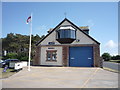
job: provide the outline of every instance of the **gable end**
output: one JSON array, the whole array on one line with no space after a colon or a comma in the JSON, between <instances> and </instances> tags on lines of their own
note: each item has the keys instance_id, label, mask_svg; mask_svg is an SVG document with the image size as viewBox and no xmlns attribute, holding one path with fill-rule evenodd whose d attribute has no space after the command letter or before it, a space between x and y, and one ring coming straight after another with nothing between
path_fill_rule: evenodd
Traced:
<instances>
[{"instance_id":1,"label":"gable end","mask_svg":"<svg viewBox=\"0 0 120 90\"><path fill-rule=\"evenodd\" d=\"M101 44L89 35L83 31L77 26L70 21L66 18L60 23L50 32L43 38L39 41L38 42L36 45L36 46L40 44L38 43L40 43L47 37L55 30L57 29L55 28L57 28L65 21L67 21L77 29L81 31L83 33L94 41L98 44Z\"/></svg>"}]
</instances>

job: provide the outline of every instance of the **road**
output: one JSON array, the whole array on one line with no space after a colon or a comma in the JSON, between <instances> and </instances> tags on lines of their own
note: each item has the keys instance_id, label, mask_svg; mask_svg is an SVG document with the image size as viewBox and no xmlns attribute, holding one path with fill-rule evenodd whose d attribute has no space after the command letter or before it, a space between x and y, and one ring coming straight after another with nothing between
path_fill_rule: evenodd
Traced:
<instances>
[{"instance_id":1,"label":"road","mask_svg":"<svg viewBox=\"0 0 120 90\"><path fill-rule=\"evenodd\" d=\"M118 71L118 67L120 67L120 64L112 62L105 62L104 60L103 65L103 67L106 67L111 69L116 70Z\"/></svg>"}]
</instances>

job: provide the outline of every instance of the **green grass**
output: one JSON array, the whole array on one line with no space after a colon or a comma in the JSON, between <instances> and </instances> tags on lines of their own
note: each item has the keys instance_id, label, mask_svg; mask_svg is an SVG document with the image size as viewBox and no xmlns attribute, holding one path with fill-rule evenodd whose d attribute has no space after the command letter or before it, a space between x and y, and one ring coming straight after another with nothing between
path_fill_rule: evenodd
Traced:
<instances>
[{"instance_id":1,"label":"green grass","mask_svg":"<svg viewBox=\"0 0 120 90\"><path fill-rule=\"evenodd\" d=\"M120 60L109 60L112 61L120 61Z\"/></svg>"},{"instance_id":2,"label":"green grass","mask_svg":"<svg viewBox=\"0 0 120 90\"><path fill-rule=\"evenodd\" d=\"M110 62L120 63L120 60L110 60Z\"/></svg>"},{"instance_id":3,"label":"green grass","mask_svg":"<svg viewBox=\"0 0 120 90\"><path fill-rule=\"evenodd\" d=\"M13 72L12 73L13 69L7 69L6 73L5 71L4 73L3 70L5 68L0 68L0 73L1 71L0 76L0 78L7 78L11 76L17 72Z\"/></svg>"}]
</instances>

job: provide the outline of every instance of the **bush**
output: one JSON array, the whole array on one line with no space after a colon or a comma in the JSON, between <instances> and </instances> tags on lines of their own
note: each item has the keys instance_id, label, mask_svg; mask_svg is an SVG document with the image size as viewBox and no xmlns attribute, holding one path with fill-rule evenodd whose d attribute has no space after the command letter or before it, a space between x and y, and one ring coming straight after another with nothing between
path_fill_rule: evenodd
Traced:
<instances>
[{"instance_id":1,"label":"bush","mask_svg":"<svg viewBox=\"0 0 120 90\"><path fill-rule=\"evenodd\" d=\"M28 56L24 56L23 58L22 56L20 60L23 61L28 61Z\"/></svg>"},{"instance_id":2,"label":"bush","mask_svg":"<svg viewBox=\"0 0 120 90\"><path fill-rule=\"evenodd\" d=\"M120 55L116 55L116 60L120 60Z\"/></svg>"},{"instance_id":3,"label":"bush","mask_svg":"<svg viewBox=\"0 0 120 90\"><path fill-rule=\"evenodd\" d=\"M18 55L17 53L8 53L7 55L2 58L3 59L17 59Z\"/></svg>"},{"instance_id":4,"label":"bush","mask_svg":"<svg viewBox=\"0 0 120 90\"><path fill-rule=\"evenodd\" d=\"M116 56L112 56L111 58L112 60L116 60L117 59Z\"/></svg>"},{"instance_id":5,"label":"bush","mask_svg":"<svg viewBox=\"0 0 120 90\"><path fill-rule=\"evenodd\" d=\"M18 53L9 53L5 56L2 57L3 60L8 59L19 59L21 61L28 61L28 57L29 59L28 54L28 53L23 52L21 53L16 54Z\"/></svg>"},{"instance_id":6,"label":"bush","mask_svg":"<svg viewBox=\"0 0 120 90\"><path fill-rule=\"evenodd\" d=\"M23 52L18 54L18 59L22 61L27 61L28 59L28 53Z\"/></svg>"}]
</instances>

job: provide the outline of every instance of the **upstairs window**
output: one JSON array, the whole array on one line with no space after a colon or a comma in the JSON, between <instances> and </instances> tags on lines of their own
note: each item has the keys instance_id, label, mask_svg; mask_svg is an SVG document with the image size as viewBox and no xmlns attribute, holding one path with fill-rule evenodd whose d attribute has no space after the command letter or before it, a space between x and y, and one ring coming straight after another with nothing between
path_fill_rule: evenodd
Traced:
<instances>
[{"instance_id":1,"label":"upstairs window","mask_svg":"<svg viewBox=\"0 0 120 90\"><path fill-rule=\"evenodd\" d=\"M67 27L60 27L58 31L57 32L57 39L68 38L75 39L76 37L75 32L76 34L76 30L70 26L65 26Z\"/></svg>"}]
</instances>

